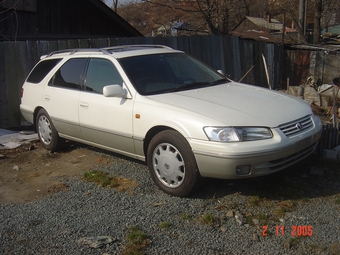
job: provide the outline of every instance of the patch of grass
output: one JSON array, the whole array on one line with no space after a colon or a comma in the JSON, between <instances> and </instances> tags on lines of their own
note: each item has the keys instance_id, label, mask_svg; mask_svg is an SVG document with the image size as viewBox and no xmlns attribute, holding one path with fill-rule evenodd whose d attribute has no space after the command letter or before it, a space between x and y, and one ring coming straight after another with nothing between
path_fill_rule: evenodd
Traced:
<instances>
[{"instance_id":1,"label":"patch of grass","mask_svg":"<svg viewBox=\"0 0 340 255\"><path fill-rule=\"evenodd\" d=\"M335 243L331 245L330 250L330 254L333 255L340 254L340 243Z\"/></svg>"},{"instance_id":2,"label":"patch of grass","mask_svg":"<svg viewBox=\"0 0 340 255\"><path fill-rule=\"evenodd\" d=\"M278 202L277 206L274 211L273 214L278 217L284 217L286 213L294 209L295 207L295 205L293 201L291 200L284 200L279 202Z\"/></svg>"},{"instance_id":3,"label":"patch of grass","mask_svg":"<svg viewBox=\"0 0 340 255\"><path fill-rule=\"evenodd\" d=\"M189 220L191 217L191 215L189 214L182 214L181 217L182 220Z\"/></svg>"},{"instance_id":4,"label":"patch of grass","mask_svg":"<svg viewBox=\"0 0 340 255\"><path fill-rule=\"evenodd\" d=\"M323 253L321 254L326 254L326 250L325 247L320 246L313 244L309 244L303 249L303 253L306 254L318 254ZM338 254L340 253L335 253Z\"/></svg>"},{"instance_id":5,"label":"patch of grass","mask_svg":"<svg viewBox=\"0 0 340 255\"><path fill-rule=\"evenodd\" d=\"M260 226L264 226L269 224L269 220L267 216L264 214L259 214L254 217L255 220L255 218L259 220L259 224Z\"/></svg>"},{"instance_id":6,"label":"patch of grass","mask_svg":"<svg viewBox=\"0 0 340 255\"><path fill-rule=\"evenodd\" d=\"M160 228L164 229L168 229L169 228L171 224L168 222L161 222L159 225Z\"/></svg>"},{"instance_id":7,"label":"patch of grass","mask_svg":"<svg viewBox=\"0 0 340 255\"><path fill-rule=\"evenodd\" d=\"M250 206L258 206L260 204L261 200L259 196L251 196L248 203L249 203Z\"/></svg>"},{"instance_id":8,"label":"patch of grass","mask_svg":"<svg viewBox=\"0 0 340 255\"><path fill-rule=\"evenodd\" d=\"M292 246L296 246L300 244L304 238L307 238L304 236L298 236L296 237L292 237L288 239L285 243L285 248L290 249L291 249Z\"/></svg>"},{"instance_id":9,"label":"patch of grass","mask_svg":"<svg viewBox=\"0 0 340 255\"><path fill-rule=\"evenodd\" d=\"M127 236L127 239L129 243L125 247L124 255L141 255L146 254L146 249L148 246L150 242L146 234L141 231L138 227L134 226L129 229L129 232Z\"/></svg>"},{"instance_id":10,"label":"patch of grass","mask_svg":"<svg viewBox=\"0 0 340 255\"><path fill-rule=\"evenodd\" d=\"M334 203L338 205L340 204L340 196L338 195L336 195L335 198Z\"/></svg>"},{"instance_id":11,"label":"patch of grass","mask_svg":"<svg viewBox=\"0 0 340 255\"><path fill-rule=\"evenodd\" d=\"M216 220L216 219L212 214L209 213L201 215L200 220L201 223L204 224L212 224L217 221Z\"/></svg>"},{"instance_id":12,"label":"patch of grass","mask_svg":"<svg viewBox=\"0 0 340 255\"><path fill-rule=\"evenodd\" d=\"M83 175L84 180L89 182L93 182L97 184L102 187L111 187L111 188L119 186L118 185L118 183L115 177L111 176L106 172L101 171L97 170L90 170L92 171L85 172Z\"/></svg>"}]
</instances>

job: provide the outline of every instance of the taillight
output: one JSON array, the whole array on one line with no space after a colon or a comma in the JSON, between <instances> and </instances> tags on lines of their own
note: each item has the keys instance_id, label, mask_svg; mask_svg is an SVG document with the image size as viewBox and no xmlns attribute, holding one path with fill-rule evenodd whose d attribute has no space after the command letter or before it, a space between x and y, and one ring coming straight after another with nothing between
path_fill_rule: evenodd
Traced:
<instances>
[{"instance_id":1,"label":"taillight","mask_svg":"<svg viewBox=\"0 0 340 255\"><path fill-rule=\"evenodd\" d=\"M24 89L22 87L21 92L21 99L23 97Z\"/></svg>"}]
</instances>

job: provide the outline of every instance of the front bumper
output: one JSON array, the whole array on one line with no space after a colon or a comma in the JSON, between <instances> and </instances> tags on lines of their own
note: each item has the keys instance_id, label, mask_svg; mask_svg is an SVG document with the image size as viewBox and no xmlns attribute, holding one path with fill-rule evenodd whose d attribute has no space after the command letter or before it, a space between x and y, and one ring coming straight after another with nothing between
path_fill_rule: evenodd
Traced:
<instances>
[{"instance_id":1,"label":"front bumper","mask_svg":"<svg viewBox=\"0 0 340 255\"><path fill-rule=\"evenodd\" d=\"M264 150L261 150L261 145L259 145L258 150L245 150L245 152L241 152L243 148L234 149L230 149L227 144L223 144L223 146L218 146L220 152L217 151L215 146L212 152L203 151L202 142L196 143L192 141L194 145L193 148L201 148L197 150L193 149L199 171L202 177L207 177L223 179L236 179L253 177L271 174L286 168L300 161L313 153L321 136L321 128L318 127L309 132L302 137L296 138L294 142L287 143L283 141L277 141L275 147L275 142ZM249 169L249 173L240 175L236 170L241 166L245 166ZM209 148L209 142L207 142L205 148ZM246 142L242 146L246 147ZM220 149L224 147L224 151Z\"/></svg>"}]
</instances>

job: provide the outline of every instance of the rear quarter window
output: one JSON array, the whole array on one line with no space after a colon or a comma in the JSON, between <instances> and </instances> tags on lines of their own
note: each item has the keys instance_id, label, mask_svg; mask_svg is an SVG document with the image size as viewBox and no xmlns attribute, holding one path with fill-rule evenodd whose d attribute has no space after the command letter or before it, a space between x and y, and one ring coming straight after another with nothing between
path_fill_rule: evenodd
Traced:
<instances>
[{"instance_id":1,"label":"rear quarter window","mask_svg":"<svg viewBox=\"0 0 340 255\"><path fill-rule=\"evenodd\" d=\"M60 59L48 59L50 60L45 60L38 63L29 75L27 79L27 82L34 83L40 83L49 72L62 60Z\"/></svg>"}]
</instances>

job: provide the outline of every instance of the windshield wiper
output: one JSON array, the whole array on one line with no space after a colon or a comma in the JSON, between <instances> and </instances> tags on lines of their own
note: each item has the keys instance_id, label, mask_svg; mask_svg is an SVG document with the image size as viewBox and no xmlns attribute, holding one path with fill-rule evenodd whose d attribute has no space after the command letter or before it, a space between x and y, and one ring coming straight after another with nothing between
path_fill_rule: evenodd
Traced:
<instances>
[{"instance_id":1,"label":"windshield wiper","mask_svg":"<svg viewBox=\"0 0 340 255\"><path fill-rule=\"evenodd\" d=\"M222 78L222 79L217 80L212 83L212 85L216 85L225 83L230 82L230 80L226 78Z\"/></svg>"},{"instance_id":2,"label":"windshield wiper","mask_svg":"<svg viewBox=\"0 0 340 255\"><path fill-rule=\"evenodd\" d=\"M212 84L208 82L192 82L194 83L190 83L179 86L173 89L172 92L175 92L184 90L188 89L201 87L204 86Z\"/></svg>"}]
</instances>

